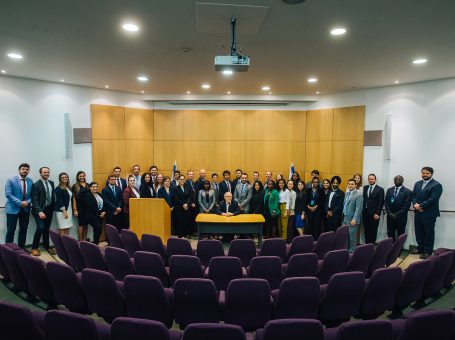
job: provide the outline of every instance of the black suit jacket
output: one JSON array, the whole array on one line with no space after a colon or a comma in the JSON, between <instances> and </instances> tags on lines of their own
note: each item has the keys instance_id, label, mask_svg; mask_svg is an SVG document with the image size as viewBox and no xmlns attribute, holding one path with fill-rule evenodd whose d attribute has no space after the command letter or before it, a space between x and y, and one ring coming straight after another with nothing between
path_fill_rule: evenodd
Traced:
<instances>
[{"instance_id":1,"label":"black suit jacket","mask_svg":"<svg viewBox=\"0 0 455 340\"><path fill-rule=\"evenodd\" d=\"M185 186L183 192L180 186L179 186L172 188L172 193L171 197L172 201L172 206L176 207L178 209L182 209L183 205L186 204L190 205L192 203L191 194Z\"/></svg>"},{"instance_id":2,"label":"black suit jacket","mask_svg":"<svg viewBox=\"0 0 455 340\"><path fill-rule=\"evenodd\" d=\"M31 195L32 207L32 211L34 214L38 214L44 210L46 203L46 190L44 184L41 179L32 184L32 188ZM49 207L54 210L55 203L54 182L50 180L48 180L50 186L51 192L51 201Z\"/></svg>"},{"instance_id":3,"label":"black suit jacket","mask_svg":"<svg viewBox=\"0 0 455 340\"><path fill-rule=\"evenodd\" d=\"M229 191L228 187L224 179L219 184L219 194L218 201L220 202L224 200L224 194ZM232 182L230 181L229 181L231 188L230 192L233 194L235 189Z\"/></svg>"},{"instance_id":4,"label":"black suit jacket","mask_svg":"<svg viewBox=\"0 0 455 340\"><path fill-rule=\"evenodd\" d=\"M191 199L191 204L197 202L196 195L196 184L193 180L193 184L192 186L189 180L187 180L184 184L185 189L188 193Z\"/></svg>"},{"instance_id":5,"label":"black suit jacket","mask_svg":"<svg viewBox=\"0 0 455 340\"><path fill-rule=\"evenodd\" d=\"M69 210L71 206L70 197L68 192L69 188L68 190L63 189L59 186L58 185L55 189L55 211L61 211L61 208L65 208L65 210Z\"/></svg>"},{"instance_id":6,"label":"black suit jacket","mask_svg":"<svg viewBox=\"0 0 455 340\"><path fill-rule=\"evenodd\" d=\"M139 189L140 197L143 198L152 198L156 197L157 194L154 189L153 186L149 186L143 183L142 182ZM149 189L152 188L152 191Z\"/></svg>"},{"instance_id":7,"label":"black suit jacket","mask_svg":"<svg viewBox=\"0 0 455 340\"><path fill-rule=\"evenodd\" d=\"M238 202L233 199L230 204L229 207L228 211L232 213L233 215L237 215L240 214L240 210L239 207ZM221 215L222 213L226 213L226 201L224 200L220 202L219 206L216 210L216 214Z\"/></svg>"},{"instance_id":8,"label":"black suit jacket","mask_svg":"<svg viewBox=\"0 0 455 340\"><path fill-rule=\"evenodd\" d=\"M363 212L369 215L378 214L380 217L382 209L384 205L384 189L376 184L369 198L368 193L370 186L366 185L363 190Z\"/></svg>"},{"instance_id":9,"label":"black suit jacket","mask_svg":"<svg viewBox=\"0 0 455 340\"><path fill-rule=\"evenodd\" d=\"M84 203L85 209L86 207L85 214L86 218L90 221L94 218L99 218L101 213L105 211L105 207L104 200L103 201L103 206L101 210L99 209L97 200L96 199L93 194L89 191L88 191L86 192L85 192L83 197ZM98 196L102 196L98 193L97 194Z\"/></svg>"},{"instance_id":10,"label":"black suit jacket","mask_svg":"<svg viewBox=\"0 0 455 340\"><path fill-rule=\"evenodd\" d=\"M316 206L317 204L318 208L315 211L315 212L324 210L325 198L324 190L318 187L313 198L313 193L312 188L306 190L305 195L304 207L304 211L308 212L309 214L309 210L307 209L307 205L310 206Z\"/></svg>"},{"instance_id":11,"label":"black suit jacket","mask_svg":"<svg viewBox=\"0 0 455 340\"><path fill-rule=\"evenodd\" d=\"M126 186L127 188L127 183L126 179L122 178L120 178L121 186L121 191L125 190ZM109 185L109 180L107 180L105 186L105 187ZM117 180L116 178L116 182L117 184Z\"/></svg>"},{"instance_id":12,"label":"black suit jacket","mask_svg":"<svg viewBox=\"0 0 455 340\"><path fill-rule=\"evenodd\" d=\"M331 209L334 217L338 217L341 216L343 210L343 206L345 193L340 189L339 189L334 192L331 203ZM329 204L331 191L326 195L325 210L327 213L329 210Z\"/></svg>"},{"instance_id":13,"label":"black suit jacket","mask_svg":"<svg viewBox=\"0 0 455 340\"><path fill-rule=\"evenodd\" d=\"M104 202L104 206L106 210L107 213L113 213L118 208L122 208L123 204L122 194L122 190L117 186L115 186L115 195L111 188L108 184L102 191L102 197Z\"/></svg>"},{"instance_id":14,"label":"black suit jacket","mask_svg":"<svg viewBox=\"0 0 455 340\"><path fill-rule=\"evenodd\" d=\"M413 191L413 195L412 204L419 203L423 210L423 212L415 212L422 216L431 217L435 217L440 216L439 205L439 200L442 194L443 190L442 185L432 178L428 183L422 191L423 180L422 180L415 183Z\"/></svg>"},{"instance_id":15,"label":"black suit jacket","mask_svg":"<svg viewBox=\"0 0 455 340\"><path fill-rule=\"evenodd\" d=\"M388 215L395 214L397 218L407 217L407 213L410 206L411 205L412 193L411 191L403 186L400 189L397 197L394 197L395 185L387 190L385 198L385 208Z\"/></svg>"}]
</instances>

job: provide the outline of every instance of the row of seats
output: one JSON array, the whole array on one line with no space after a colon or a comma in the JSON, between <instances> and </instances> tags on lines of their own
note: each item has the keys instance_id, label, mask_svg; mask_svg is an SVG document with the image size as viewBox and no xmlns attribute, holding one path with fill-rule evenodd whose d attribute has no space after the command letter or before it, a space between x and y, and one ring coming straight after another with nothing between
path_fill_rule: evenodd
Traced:
<instances>
[{"instance_id":1,"label":"row of seats","mask_svg":"<svg viewBox=\"0 0 455 340\"><path fill-rule=\"evenodd\" d=\"M305 319L285 319L273 320L266 323L265 327L257 330L255 336L251 333L245 333L241 326L217 323L197 323L190 325L182 332L167 329L165 325L157 321L123 317L116 318L110 325L100 323L87 316L64 311L32 312L24 307L2 302L0 302L0 326L5 339L64 340L77 340L81 339L90 340L146 340L150 339L159 340L205 340L209 339L226 340L295 340L299 339L314 340L414 340L427 339L450 340L455 337L455 312L450 310L430 311L424 311L411 314L404 319L392 320L372 320L356 322L346 322L335 328L324 329L322 325L318 320Z\"/></svg>"}]
</instances>

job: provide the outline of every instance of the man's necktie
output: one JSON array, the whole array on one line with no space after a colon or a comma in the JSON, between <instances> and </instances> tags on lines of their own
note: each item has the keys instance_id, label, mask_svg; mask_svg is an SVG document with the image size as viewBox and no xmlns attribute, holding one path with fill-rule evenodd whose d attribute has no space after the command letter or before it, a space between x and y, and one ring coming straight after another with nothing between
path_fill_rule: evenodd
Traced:
<instances>
[{"instance_id":1,"label":"man's necktie","mask_svg":"<svg viewBox=\"0 0 455 340\"><path fill-rule=\"evenodd\" d=\"M245 188L245 184L242 184L241 193L242 195L243 193Z\"/></svg>"},{"instance_id":2,"label":"man's necktie","mask_svg":"<svg viewBox=\"0 0 455 340\"><path fill-rule=\"evenodd\" d=\"M399 188L395 187L394 196L394 198L396 198L398 193L398 189Z\"/></svg>"},{"instance_id":3,"label":"man's necktie","mask_svg":"<svg viewBox=\"0 0 455 340\"><path fill-rule=\"evenodd\" d=\"M372 193L373 189L373 186L370 185L369 192L368 193L368 197L370 197Z\"/></svg>"},{"instance_id":4,"label":"man's necktie","mask_svg":"<svg viewBox=\"0 0 455 340\"><path fill-rule=\"evenodd\" d=\"M46 198L46 206L50 205L51 201L51 195L49 187L48 181L45 181Z\"/></svg>"},{"instance_id":5,"label":"man's necktie","mask_svg":"<svg viewBox=\"0 0 455 340\"><path fill-rule=\"evenodd\" d=\"M22 180L23 184L22 200L25 201L26 199L26 194L27 190L26 186L26 182L25 178L20 179Z\"/></svg>"},{"instance_id":6,"label":"man's necktie","mask_svg":"<svg viewBox=\"0 0 455 340\"><path fill-rule=\"evenodd\" d=\"M351 193L349 190L346 194L344 205L343 212L344 215L346 215L347 209L347 204L348 204Z\"/></svg>"}]
</instances>

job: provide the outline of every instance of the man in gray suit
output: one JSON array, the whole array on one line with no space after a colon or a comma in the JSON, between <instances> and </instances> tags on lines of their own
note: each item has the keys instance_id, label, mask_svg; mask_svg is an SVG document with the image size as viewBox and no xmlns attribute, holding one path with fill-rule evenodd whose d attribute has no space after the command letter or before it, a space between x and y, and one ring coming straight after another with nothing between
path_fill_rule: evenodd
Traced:
<instances>
[{"instance_id":1,"label":"man in gray suit","mask_svg":"<svg viewBox=\"0 0 455 340\"><path fill-rule=\"evenodd\" d=\"M345 194L344 202L343 207L343 216L342 225L349 225L349 252L353 252L357 245L357 235L359 228L360 221L363 205L363 195L356 188L356 184L354 179L349 179L347 185L347 190Z\"/></svg>"},{"instance_id":2,"label":"man in gray suit","mask_svg":"<svg viewBox=\"0 0 455 340\"><path fill-rule=\"evenodd\" d=\"M252 195L252 188L250 184L248 182L248 176L246 173L242 173L240 180L235 189L234 194L234 198L239 204L239 208L242 214L243 213L248 213L249 211L249 203L251 199Z\"/></svg>"}]
</instances>

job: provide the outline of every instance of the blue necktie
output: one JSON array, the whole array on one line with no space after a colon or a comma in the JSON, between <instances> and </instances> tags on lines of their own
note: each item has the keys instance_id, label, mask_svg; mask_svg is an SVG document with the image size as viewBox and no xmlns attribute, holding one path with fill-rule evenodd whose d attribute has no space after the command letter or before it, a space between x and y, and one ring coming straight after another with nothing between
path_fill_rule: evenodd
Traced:
<instances>
[{"instance_id":1,"label":"blue necktie","mask_svg":"<svg viewBox=\"0 0 455 340\"><path fill-rule=\"evenodd\" d=\"M348 204L351 193L349 190L346 194L344 205L343 212L344 215L346 215L347 205Z\"/></svg>"}]
</instances>

